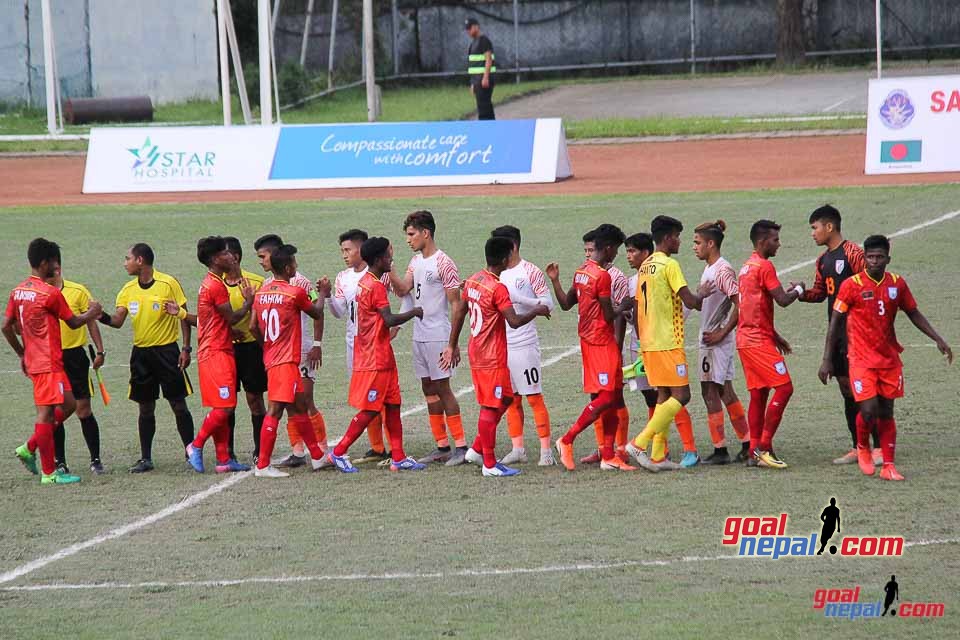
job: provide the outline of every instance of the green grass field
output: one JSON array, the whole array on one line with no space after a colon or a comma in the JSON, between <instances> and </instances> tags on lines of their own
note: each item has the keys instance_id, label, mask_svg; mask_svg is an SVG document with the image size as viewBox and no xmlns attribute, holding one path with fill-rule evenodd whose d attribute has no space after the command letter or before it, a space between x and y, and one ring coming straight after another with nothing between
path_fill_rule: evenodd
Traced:
<instances>
[{"instance_id":1,"label":"green grass field","mask_svg":"<svg viewBox=\"0 0 960 640\"><path fill-rule=\"evenodd\" d=\"M901 319L907 395L899 404L898 466L908 482L892 485L829 462L849 446L838 393L815 380L825 329L824 307L799 304L776 312L778 325L796 351L788 360L797 388L777 438L777 452L792 466L783 473L732 466L656 474L608 474L591 467L572 472L528 464L512 482L481 479L478 469L433 467L421 474L399 476L373 466L354 476L301 472L284 482L245 477L193 507L0 584L0 634L5 638L70 637L288 637L320 632L345 637L483 637L566 638L600 634L706 638L745 633L777 638L931 637L960 636L960 561L957 554L958 445L954 427L960 380L925 337ZM909 228L958 209L959 186L633 196L395 200L0 210L4 252L0 289L8 290L27 273L24 247L37 234L62 242L65 276L87 284L108 309L125 278L121 259L132 242L149 241L158 253L156 267L179 277L192 300L204 271L194 258L195 240L209 233L237 234L249 249L257 235L276 231L299 247L301 270L314 278L340 269L336 235L351 225L394 238L399 269L410 258L398 227L405 213L424 206L439 216L438 240L466 276L483 266L482 242L490 228L510 222L524 230L523 255L539 264L558 259L566 282L582 257L580 235L601 222L614 222L629 232L644 230L655 213L672 214L692 226L719 217L729 222L726 256L737 266L749 255L748 224L763 216L783 222L783 248L775 260L784 280L812 280L813 266L795 267L819 254L809 237L805 218L816 205L833 201L844 214L844 230L851 239ZM170 412L159 405L154 474L130 476L125 469L138 458L135 405L125 400L130 324L107 334L106 382L116 400L107 409L95 398L108 475L93 478L85 471L86 450L75 418L68 423L68 455L84 482L71 487L43 488L11 456L34 424L29 386L9 348L0 350L0 532L0 574L151 515L225 479L187 471ZM789 534L819 533L818 515L833 495L842 511L842 535L901 535L911 544L900 558L725 559L733 550L719 544L726 516L790 513ZM960 234L960 216L896 237L891 268L907 278L924 312L955 349L960 343L955 243ZM903 601L946 603L945 617L933 620L828 621L811 607L814 589L862 587L861 601L877 601L890 574L897 574ZM345 404L343 325L329 318L316 396L332 435L341 435L353 413ZM565 430L583 407L577 354L546 367L542 377L556 435ZM577 344L575 312L559 313L539 324L545 359L559 356ZM406 410L423 401L411 369L408 328L395 341ZM405 417L406 449L415 456L432 448L426 418L421 410ZM696 388L690 405L701 455L711 450L702 401ZM679 258L689 280L696 280L701 270L686 232ZM627 394L635 435L646 414L640 394ZM476 407L470 394L460 398L469 435L475 433ZM249 452L249 419L238 410L238 449ZM79 586L69 590L11 590L60 583ZM578 457L594 445L590 430L577 441ZM452 381L457 389L471 384L465 366ZM204 413L196 396L189 401L198 427ZM498 451L507 452L506 426L500 425ZM527 447L536 452L535 430L528 424ZM694 314L688 327L688 346L698 325ZM735 384L745 400L742 377Z\"/></svg>"}]
</instances>

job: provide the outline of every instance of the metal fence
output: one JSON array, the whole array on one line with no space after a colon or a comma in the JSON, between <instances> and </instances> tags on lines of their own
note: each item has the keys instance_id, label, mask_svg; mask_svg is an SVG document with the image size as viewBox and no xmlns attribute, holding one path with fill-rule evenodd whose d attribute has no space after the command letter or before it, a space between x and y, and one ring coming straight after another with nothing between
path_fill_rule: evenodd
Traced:
<instances>
[{"instance_id":1,"label":"metal fence","mask_svg":"<svg viewBox=\"0 0 960 640\"><path fill-rule=\"evenodd\" d=\"M775 60L777 32L777 0L608 0L488 1L376 0L375 5L376 73L381 80L465 76L467 39L462 26L466 17L479 19L483 32L495 43L498 73L519 79L523 74L586 70L619 70L668 67L696 72L741 63ZM275 45L278 64L295 61L313 74L328 73L327 88L333 90L362 83L361 0L282 0L275 18ZM926 57L960 49L960 13L955 0L883 0L884 56ZM806 58L813 60L829 57L868 56L875 51L874 0L805 0L803 9Z\"/></svg>"}]
</instances>

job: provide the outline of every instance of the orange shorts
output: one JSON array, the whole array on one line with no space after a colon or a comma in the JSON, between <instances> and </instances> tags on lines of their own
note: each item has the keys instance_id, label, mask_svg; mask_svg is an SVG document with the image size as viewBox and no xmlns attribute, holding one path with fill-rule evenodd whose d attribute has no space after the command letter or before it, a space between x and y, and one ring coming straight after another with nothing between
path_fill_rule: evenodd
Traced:
<instances>
[{"instance_id":1,"label":"orange shorts","mask_svg":"<svg viewBox=\"0 0 960 640\"><path fill-rule=\"evenodd\" d=\"M890 400L903 397L904 391L902 372L902 366L883 368L864 368L851 365L849 369L850 386L853 392L854 398L858 403L879 396Z\"/></svg>"},{"instance_id":2,"label":"orange shorts","mask_svg":"<svg viewBox=\"0 0 960 640\"><path fill-rule=\"evenodd\" d=\"M202 406L210 408L235 408L237 403L236 391L237 385L236 381L237 375L235 358L233 352L217 351L212 353L203 360L198 362L198 372L200 385Z\"/></svg>"},{"instance_id":3,"label":"orange shorts","mask_svg":"<svg viewBox=\"0 0 960 640\"><path fill-rule=\"evenodd\" d=\"M772 344L752 347L737 348L742 365L747 389L773 388L792 382L787 368L784 357Z\"/></svg>"},{"instance_id":4,"label":"orange shorts","mask_svg":"<svg viewBox=\"0 0 960 640\"><path fill-rule=\"evenodd\" d=\"M395 368L387 370L376 370L354 371L351 377L349 392L349 405L360 411L372 411L379 412L387 405L401 405L401 396L399 387L398 370Z\"/></svg>"},{"instance_id":5,"label":"orange shorts","mask_svg":"<svg viewBox=\"0 0 960 640\"><path fill-rule=\"evenodd\" d=\"M512 385L509 368L504 367L489 369L471 369L471 373L477 402L481 407L498 408L502 404L502 400L505 395L512 395Z\"/></svg>"},{"instance_id":6,"label":"orange shorts","mask_svg":"<svg viewBox=\"0 0 960 640\"><path fill-rule=\"evenodd\" d=\"M581 353L583 365L583 392L592 394L604 391L613 391L621 388L623 383L622 372L621 354L615 342L605 345L594 345L581 340Z\"/></svg>"},{"instance_id":7,"label":"orange shorts","mask_svg":"<svg viewBox=\"0 0 960 640\"><path fill-rule=\"evenodd\" d=\"M34 388L34 401L37 406L48 406L59 405L64 402L64 393L72 391L67 377L64 371L50 372L30 375Z\"/></svg>"},{"instance_id":8,"label":"orange shorts","mask_svg":"<svg viewBox=\"0 0 960 640\"><path fill-rule=\"evenodd\" d=\"M685 351L681 348L665 351L643 351L642 356L644 367L649 385L653 387L683 387L689 385L688 370Z\"/></svg>"},{"instance_id":9,"label":"orange shorts","mask_svg":"<svg viewBox=\"0 0 960 640\"><path fill-rule=\"evenodd\" d=\"M296 394L305 391L299 368L296 363L289 362L279 364L266 370L268 380L267 391L268 401L292 404Z\"/></svg>"}]
</instances>

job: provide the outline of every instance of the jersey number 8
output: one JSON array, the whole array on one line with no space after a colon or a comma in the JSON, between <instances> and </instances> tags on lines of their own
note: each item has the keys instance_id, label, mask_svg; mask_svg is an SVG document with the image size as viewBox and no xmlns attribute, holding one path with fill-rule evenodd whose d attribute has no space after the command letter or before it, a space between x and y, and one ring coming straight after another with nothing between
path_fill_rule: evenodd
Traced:
<instances>
[{"instance_id":1,"label":"jersey number 8","mask_svg":"<svg viewBox=\"0 0 960 640\"><path fill-rule=\"evenodd\" d=\"M261 320L263 327L263 332L265 341L269 342L273 342L280 336L280 323L279 314L276 309L266 309L262 311Z\"/></svg>"}]
</instances>

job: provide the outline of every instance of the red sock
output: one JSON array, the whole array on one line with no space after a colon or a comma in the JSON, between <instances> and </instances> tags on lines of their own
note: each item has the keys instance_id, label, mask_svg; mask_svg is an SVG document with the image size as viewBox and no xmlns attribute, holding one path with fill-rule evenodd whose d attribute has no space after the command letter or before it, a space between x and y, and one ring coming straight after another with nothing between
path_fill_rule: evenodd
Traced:
<instances>
[{"instance_id":1,"label":"red sock","mask_svg":"<svg viewBox=\"0 0 960 640\"><path fill-rule=\"evenodd\" d=\"M868 421L864 418L862 413L858 412L856 419L856 430L857 444L858 448L870 449L870 438L871 434L875 429L879 428L877 424L878 421L873 419Z\"/></svg>"},{"instance_id":2,"label":"red sock","mask_svg":"<svg viewBox=\"0 0 960 640\"><path fill-rule=\"evenodd\" d=\"M772 440L780 424L787 405L793 392L792 382L788 382L774 388L774 393L766 412L764 420L764 426L760 446L761 450L768 451L772 450Z\"/></svg>"},{"instance_id":3,"label":"red sock","mask_svg":"<svg viewBox=\"0 0 960 640\"><path fill-rule=\"evenodd\" d=\"M229 415L226 411L220 410L223 414L222 421L217 430L212 435L215 445L215 455L218 464L225 464L230 461L229 440L230 434Z\"/></svg>"},{"instance_id":4,"label":"red sock","mask_svg":"<svg viewBox=\"0 0 960 640\"><path fill-rule=\"evenodd\" d=\"M367 426L378 414L372 411L359 411L351 421L346 432L334 449L334 455L339 456L343 456L360 435L365 431Z\"/></svg>"},{"instance_id":5,"label":"red sock","mask_svg":"<svg viewBox=\"0 0 960 640\"><path fill-rule=\"evenodd\" d=\"M574 440L582 431L595 422L600 415L613 403L614 399L613 393L609 391L603 391L588 403L575 423L561 439L564 444L572 444Z\"/></svg>"},{"instance_id":6,"label":"red sock","mask_svg":"<svg viewBox=\"0 0 960 640\"><path fill-rule=\"evenodd\" d=\"M319 445L312 421L308 415L304 413L299 415L289 416L289 420L295 427L309 452L312 459L319 460L323 458L324 454L323 450Z\"/></svg>"},{"instance_id":7,"label":"red sock","mask_svg":"<svg viewBox=\"0 0 960 640\"><path fill-rule=\"evenodd\" d=\"M394 462L399 462L405 459L406 455L403 448L403 442L402 423L399 405L387 405L384 424L387 431L391 449L391 457Z\"/></svg>"},{"instance_id":8,"label":"red sock","mask_svg":"<svg viewBox=\"0 0 960 640\"><path fill-rule=\"evenodd\" d=\"M44 475L49 475L55 472L55 448L53 436L54 425L47 423L37 423L35 426L35 436L38 449L39 449L42 471Z\"/></svg>"},{"instance_id":9,"label":"red sock","mask_svg":"<svg viewBox=\"0 0 960 640\"><path fill-rule=\"evenodd\" d=\"M260 453L258 460L257 467L263 469L270 465L271 459L277 436L279 425L279 419L270 415L266 415L263 420L261 429L260 444Z\"/></svg>"},{"instance_id":10,"label":"red sock","mask_svg":"<svg viewBox=\"0 0 960 640\"><path fill-rule=\"evenodd\" d=\"M750 443L749 452L751 456L758 447L759 447L763 432L764 424L764 415L766 411L766 405L770 390L769 388L750 389L750 400L748 410L748 419L750 435Z\"/></svg>"},{"instance_id":11,"label":"red sock","mask_svg":"<svg viewBox=\"0 0 960 640\"><path fill-rule=\"evenodd\" d=\"M498 411L487 407L481 407L478 425L478 438L480 441L483 458L483 463L485 467L490 468L496 466L497 462L495 454L496 434L497 424L499 420L498 415Z\"/></svg>"},{"instance_id":12,"label":"red sock","mask_svg":"<svg viewBox=\"0 0 960 640\"><path fill-rule=\"evenodd\" d=\"M605 411L602 417L603 443L599 451L602 460L609 460L613 458L615 440L619 423L616 408L610 408Z\"/></svg>"},{"instance_id":13,"label":"red sock","mask_svg":"<svg viewBox=\"0 0 960 640\"><path fill-rule=\"evenodd\" d=\"M896 422L894 417L882 418L877 420L877 427L878 427L884 465L893 464L895 460L896 436L897 435Z\"/></svg>"},{"instance_id":14,"label":"red sock","mask_svg":"<svg viewBox=\"0 0 960 640\"><path fill-rule=\"evenodd\" d=\"M192 446L198 449L202 449L209 438L212 437L216 438L215 434L218 432L222 425L229 423L229 414L225 411L221 409L212 409L205 418L197 435L193 441Z\"/></svg>"}]
</instances>

